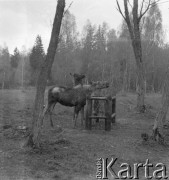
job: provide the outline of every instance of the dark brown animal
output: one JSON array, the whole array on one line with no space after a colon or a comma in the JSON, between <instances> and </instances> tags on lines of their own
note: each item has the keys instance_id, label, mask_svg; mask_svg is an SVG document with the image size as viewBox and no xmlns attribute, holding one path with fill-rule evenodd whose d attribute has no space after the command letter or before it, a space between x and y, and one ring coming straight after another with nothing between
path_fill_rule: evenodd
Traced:
<instances>
[{"instance_id":1,"label":"dark brown animal","mask_svg":"<svg viewBox=\"0 0 169 180\"><path fill-rule=\"evenodd\" d=\"M71 77L73 77L73 84L74 86L79 85L83 85L83 80L85 77L85 75L81 74L73 73L75 74L70 73Z\"/></svg>"},{"instance_id":2,"label":"dark brown animal","mask_svg":"<svg viewBox=\"0 0 169 180\"><path fill-rule=\"evenodd\" d=\"M52 112L56 104L56 103L60 103L62 105L71 107L75 107L74 112L73 120L74 122L74 128L76 125L76 123L79 111L81 111L82 118L81 119L81 123L83 126L84 114L84 107L86 103L86 99L88 95L89 97L95 90L100 89L107 88L109 87L109 83L105 82L94 82L88 85L78 85L72 88L62 87L55 86L49 89L48 94L48 104L45 109L44 111L43 118L48 112L50 115L50 119L51 125L53 128L52 113Z\"/></svg>"},{"instance_id":3,"label":"dark brown animal","mask_svg":"<svg viewBox=\"0 0 169 180\"><path fill-rule=\"evenodd\" d=\"M73 86L83 85L83 79L85 79L85 75L81 74L73 73L75 74L70 73L71 76L73 81ZM82 116L84 116L84 106L82 107L80 112L81 112L81 120L83 117ZM75 115L75 111L76 111L74 106L74 113Z\"/></svg>"}]
</instances>

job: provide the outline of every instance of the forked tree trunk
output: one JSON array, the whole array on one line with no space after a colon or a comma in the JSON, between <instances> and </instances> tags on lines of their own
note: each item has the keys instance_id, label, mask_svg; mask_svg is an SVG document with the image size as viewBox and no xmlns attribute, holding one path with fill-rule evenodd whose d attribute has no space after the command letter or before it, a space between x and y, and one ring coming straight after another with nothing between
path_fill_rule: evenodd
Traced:
<instances>
[{"instance_id":1,"label":"forked tree trunk","mask_svg":"<svg viewBox=\"0 0 169 180\"><path fill-rule=\"evenodd\" d=\"M163 140L164 136L163 130L164 124L166 120L166 117L169 105L169 68L168 68L164 82L163 86L162 101L161 107L158 113L154 123L153 130L153 135L154 139L160 142Z\"/></svg>"},{"instance_id":2,"label":"forked tree trunk","mask_svg":"<svg viewBox=\"0 0 169 180\"><path fill-rule=\"evenodd\" d=\"M120 12L125 20L127 24L129 32L131 39L136 62L138 84L138 88L137 93L138 94L137 99L137 108L140 112L144 112L145 110L144 97L145 99L145 82L144 77L145 79L144 73L144 69L142 55L141 37L140 28L140 23L141 19L146 12L145 10L145 13L142 13L142 9L141 7L141 12L137 12L139 11L138 4L138 0L133 0L132 14L132 18L130 18L128 7L128 3L130 3L126 0L123 0L124 4L124 9L125 11L124 16L121 10L118 0L117 1L118 8ZM141 2L144 3L144 2L145 1Z\"/></svg>"},{"instance_id":3,"label":"forked tree trunk","mask_svg":"<svg viewBox=\"0 0 169 180\"><path fill-rule=\"evenodd\" d=\"M144 68L142 54L141 36L140 29L140 20L138 16L138 0L134 0L136 1L133 1L133 32L131 29L132 29L132 25L130 24L131 25L130 29L130 32L132 43L133 48L136 62L137 70L138 83L137 100L137 107L140 112L144 112L145 108L144 97L145 99L145 81Z\"/></svg>"},{"instance_id":4,"label":"forked tree trunk","mask_svg":"<svg viewBox=\"0 0 169 180\"><path fill-rule=\"evenodd\" d=\"M62 19L65 6L65 0L58 0L55 17L54 20L52 32L50 41L47 54L46 59L43 63L41 67L37 83L37 87L35 101L33 113L32 126L32 130L28 140L27 145L38 147L39 147L39 137L41 129L42 122L42 118L44 101L44 95L47 82L48 75L51 70L51 69L54 59L58 43L59 36Z\"/></svg>"}]
</instances>

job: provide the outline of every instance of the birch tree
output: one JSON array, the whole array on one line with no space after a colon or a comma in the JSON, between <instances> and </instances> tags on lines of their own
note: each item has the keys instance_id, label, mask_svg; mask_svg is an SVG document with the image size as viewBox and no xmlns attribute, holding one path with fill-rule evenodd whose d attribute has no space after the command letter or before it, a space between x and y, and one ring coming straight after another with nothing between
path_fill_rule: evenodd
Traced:
<instances>
[{"instance_id":1,"label":"birch tree","mask_svg":"<svg viewBox=\"0 0 169 180\"><path fill-rule=\"evenodd\" d=\"M144 102L145 96L145 81L144 62L142 56L141 34L141 21L144 16L150 8L155 2L154 0L147 0L149 1L143 0L140 2L137 0L133 0L133 3L130 2L130 0L123 0L123 2L124 12L123 12L118 0L116 0L117 4L117 8L120 13L124 19L127 25L129 32L131 40L135 58L136 63L137 75L137 86L138 84L137 93L137 107L140 112L144 112L145 110L145 100Z\"/></svg>"}]
</instances>

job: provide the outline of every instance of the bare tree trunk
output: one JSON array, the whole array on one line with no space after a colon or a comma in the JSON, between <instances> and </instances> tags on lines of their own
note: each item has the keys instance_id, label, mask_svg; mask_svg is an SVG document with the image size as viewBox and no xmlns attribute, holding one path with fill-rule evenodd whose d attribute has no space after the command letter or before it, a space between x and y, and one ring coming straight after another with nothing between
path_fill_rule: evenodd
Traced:
<instances>
[{"instance_id":1,"label":"bare tree trunk","mask_svg":"<svg viewBox=\"0 0 169 180\"><path fill-rule=\"evenodd\" d=\"M130 67L128 70L128 80L127 91L130 92L130 84L131 78L130 71Z\"/></svg>"},{"instance_id":2,"label":"bare tree trunk","mask_svg":"<svg viewBox=\"0 0 169 180\"><path fill-rule=\"evenodd\" d=\"M140 29L139 25L140 21L138 17L138 0L134 0L136 1L133 1L133 22L134 26L133 30L130 30L131 37L132 40L132 44L134 52L136 62L137 70L138 83L137 100L137 107L140 112L144 112L145 108L144 100L145 96L145 80L144 69L142 55L141 37L140 36ZM130 29L132 28L132 25L130 24L131 25Z\"/></svg>"},{"instance_id":3,"label":"bare tree trunk","mask_svg":"<svg viewBox=\"0 0 169 180\"><path fill-rule=\"evenodd\" d=\"M137 100L137 107L140 112L144 112L145 110L144 97L145 99L145 79L143 62L142 55L141 37L140 28L140 22L142 18L148 10L150 6L150 0L147 7L145 11L143 13L144 0L142 1L141 6L140 12L137 11L139 11L138 4L138 0L133 0L132 13L132 18L130 18L129 10L128 7L129 1L127 0L123 0L124 4L124 14L123 14L119 4L118 1L119 0L116 0L117 2L119 12L120 12L127 24L128 28L132 43L132 45L135 57L137 70L138 86L137 95L138 93Z\"/></svg>"},{"instance_id":4,"label":"bare tree trunk","mask_svg":"<svg viewBox=\"0 0 169 180\"><path fill-rule=\"evenodd\" d=\"M137 107L140 112L144 112L145 108L145 107L144 103L145 104L144 100L145 94L145 81L144 74L143 65L144 64L140 63L139 64L137 67L137 75L138 79L137 90Z\"/></svg>"},{"instance_id":5,"label":"bare tree trunk","mask_svg":"<svg viewBox=\"0 0 169 180\"><path fill-rule=\"evenodd\" d=\"M154 139L158 141L158 142L162 142L160 141L163 140L164 136L163 130L164 124L166 120L166 117L169 105L169 68L168 68L165 79L163 86L162 103L161 107L158 113L154 123L153 131L153 135Z\"/></svg>"},{"instance_id":6,"label":"bare tree trunk","mask_svg":"<svg viewBox=\"0 0 169 180\"><path fill-rule=\"evenodd\" d=\"M145 86L144 84L145 88L145 95L147 92L147 81L145 77Z\"/></svg>"},{"instance_id":7,"label":"bare tree trunk","mask_svg":"<svg viewBox=\"0 0 169 180\"><path fill-rule=\"evenodd\" d=\"M122 92L124 95L127 91L127 79L128 81L127 77L128 67L127 69L127 65L126 63L125 68L123 74L123 79Z\"/></svg>"},{"instance_id":8,"label":"bare tree trunk","mask_svg":"<svg viewBox=\"0 0 169 180\"><path fill-rule=\"evenodd\" d=\"M22 60L22 70L21 74L22 72L21 77L21 87L23 91L24 88L24 67L25 61L25 57L23 57Z\"/></svg>"},{"instance_id":9,"label":"bare tree trunk","mask_svg":"<svg viewBox=\"0 0 169 180\"><path fill-rule=\"evenodd\" d=\"M3 80L2 85L2 89L4 89L5 83L5 70L3 73Z\"/></svg>"},{"instance_id":10,"label":"bare tree trunk","mask_svg":"<svg viewBox=\"0 0 169 180\"><path fill-rule=\"evenodd\" d=\"M155 87L154 89L155 81L155 63L154 54L153 56L153 73L152 77L153 75L152 80L152 92L155 93Z\"/></svg>"},{"instance_id":11,"label":"bare tree trunk","mask_svg":"<svg viewBox=\"0 0 169 180\"><path fill-rule=\"evenodd\" d=\"M28 141L27 145L38 147L40 142L39 139L42 123L42 118L44 101L44 97L45 89L47 82L48 75L51 70L55 55L58 43L59 36L61 24L62 21L65 4L65 0L58 0L53 26L51 37L49 45L46 59L43 63L41 67L37 83L37 88L35 100L33 115L32 124L32 130L30 135Z\"/></svg>"}]
</instances>

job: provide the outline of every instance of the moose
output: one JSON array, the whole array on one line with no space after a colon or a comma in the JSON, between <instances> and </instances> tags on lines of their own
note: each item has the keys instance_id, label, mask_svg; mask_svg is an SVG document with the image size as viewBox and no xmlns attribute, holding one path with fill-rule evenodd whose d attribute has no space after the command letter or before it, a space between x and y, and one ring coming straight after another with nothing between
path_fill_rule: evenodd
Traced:
<instances>
[{"instance_id":1,"label":"moose","mask_svg":"<svg viewBox=\"0 0 169 180\"><path fill-rule=\"evenodd\" d=\"M84 80L86 76L84 74L74 73L75 74L70 73L70 75L72 78L73 82L73 86L78 86L76 87L81 86L83 85L83 78ZM82 107L80 113L81 111L81 118L84 118L84 106ZM74 108L74 115L75 113L75 106Z\"/></svg>"},{"instance_id":2,"label":"moose","mask_svg":"<svg viewBox=\"0 0 169 180\"><path fill-rule=\"evenodd\" d=\"M48 103L45 109L44 110L43 117L47 114L49 113L50 117L50 123L53 128L52 114L52 110L53 111L56 104L56 103L60 103L62 105L70 107L75 107L74 109L74 113L73 118L74 128L76 127L76 123L79 112L80 110L81 112L81 126L83 126L84 116L84 107L86 104L86 98L92 94L92 93L98 89L102 89L110 87L108 82L102 82L96 81L98 82L91 82L90 84L86 85L78 85L71 88L67 87L59 86L55 86L49 89L48 92Z\"/></svg>"},{"instance_id":3,"label":"moose","mask_svg":"<svg viewBox=\"0 0 169 180\"><path fill-rule=\"evenodd\" d=\"M85 77L85 75L84 74L80 74L74 73L75 74L70 73L70 75L73 79L73 85L75 86L79 85L83 85L83 80Z\"/></svg>"}]
</instances>

